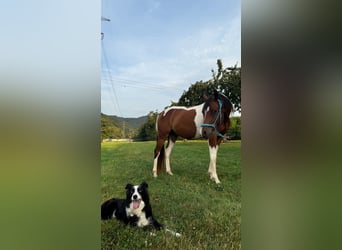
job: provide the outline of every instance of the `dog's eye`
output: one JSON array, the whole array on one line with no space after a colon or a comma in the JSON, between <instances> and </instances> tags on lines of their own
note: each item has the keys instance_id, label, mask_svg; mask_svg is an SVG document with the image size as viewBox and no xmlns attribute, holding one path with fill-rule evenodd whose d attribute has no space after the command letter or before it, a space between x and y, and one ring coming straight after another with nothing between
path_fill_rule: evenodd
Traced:
<instances>
[{"instance_id":1,"label":"dog's eye","mask_svg":"<svg viewBox=\"0 0 342 250\"><path fill-rule=\"evenodd\" d=\"M138 192L141 193L141 189L139 187Z\"/></svg>"}]
</instances>

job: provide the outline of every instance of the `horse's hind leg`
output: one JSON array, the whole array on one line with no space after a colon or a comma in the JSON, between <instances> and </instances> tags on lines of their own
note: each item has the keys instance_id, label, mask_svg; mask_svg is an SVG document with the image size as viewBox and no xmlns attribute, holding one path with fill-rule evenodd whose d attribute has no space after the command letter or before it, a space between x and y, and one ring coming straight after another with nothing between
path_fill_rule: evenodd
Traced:
<instances>
[{"instance_id":1,"label":"horse's hind leg","mask_svg":"<svg viewBox=\"0 0 342 250\"><path fill-rule=\"evenodd\" d=\"M171 173L170 162L170 155L172 150L175 143L175 141L173 141L173 140L169 138L168 146L166 147L165 152L165 159L166 171L169 175L173 175L172 171Z\"/></svg>"},{"instance_id":2,"label":"horse's hind leg","mask_svg":"<svg viewBox=\"0 0 342 250\"><path fill-rule=\"evenodd\" d=\"M159 154L159 152L156 157L154 159L153 172L153 176L156 177L157 177L157 165Z\"/></svg>"},{"instance_id":3,"label":"horse's hind leg","mask_svg":"<svg viewBox=\"0 0 342 250\"><path fill-rule=\"evenodd\" d=\"M168 142L165 151L165 159L166 171L169 175L173 175L172 171L171 173L170 162L170 156L173 148L177 139L177 135L175 134L173 130L172 129L169 135L168 140Z\"/></svg>"},{"instance_id":4,"label":"horse's hind leg","mask_svg":"<svg viewBox=\"0 0 342 250\"><path fill-rule=\"evenodd\" d=\"M165 139L160 139L158 136L157 140L156 145L154 152L154 159L153 172L153 176L156 177L157 177L157 173L158 159L160 157L160 153L162 149L164 146Z\"/></svg>"}]
</instances>

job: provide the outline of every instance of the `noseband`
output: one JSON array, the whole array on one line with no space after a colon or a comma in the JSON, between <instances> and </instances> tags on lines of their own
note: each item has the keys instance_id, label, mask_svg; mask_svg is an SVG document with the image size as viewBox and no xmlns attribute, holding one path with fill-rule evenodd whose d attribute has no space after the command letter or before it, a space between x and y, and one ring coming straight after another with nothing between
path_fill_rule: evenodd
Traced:
<instances>
[{"instance_id":1,"label":"noseband","mask_svg":"<svg viewBox=\"0 0 342 250\"><path fill-rule=\"evenodd\" d=\"M219 118L220 120L220 124L222 120L222 101L220 100L218 100L219 107L219 111L214 122L210 124L201 124L201 127L212 127L215 131L216 135L220 137L224 137L224 135L223 135L219 132L215 126L216 123Z\"/></svg>"}]
</instances>

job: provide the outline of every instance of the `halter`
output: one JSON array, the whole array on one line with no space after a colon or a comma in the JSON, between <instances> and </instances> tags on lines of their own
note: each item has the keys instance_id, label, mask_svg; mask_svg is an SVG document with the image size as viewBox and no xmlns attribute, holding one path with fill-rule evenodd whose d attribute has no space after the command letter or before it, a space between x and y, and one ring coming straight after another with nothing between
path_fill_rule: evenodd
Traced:
<instances>
[{"instance_id":1,"label":"halter","mask_svg":"<svg viewBox=\"0 0 342 250\"><path fill-rule=\"evenodd\" d=\"M201 124L201 127L212 127L215 131L216 135L220 137L224 137L224 135L223 135L219 132L215 126L216 123L218 119L220 119L220 123L221 123L222 117L222 110L221 112L222 105L222 101L220 100L218 100L219 107L219 111L217 116L215 120L212 124Z\"/></svg>"}]
</instances>

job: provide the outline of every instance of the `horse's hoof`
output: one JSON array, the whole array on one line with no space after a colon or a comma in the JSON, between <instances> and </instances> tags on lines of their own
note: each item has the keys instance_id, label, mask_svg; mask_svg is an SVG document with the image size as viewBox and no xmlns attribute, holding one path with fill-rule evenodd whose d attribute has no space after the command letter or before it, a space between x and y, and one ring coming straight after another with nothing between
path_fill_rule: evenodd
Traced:
<instances>
[{"instance_id":1,"label":"horse's hoof","mask_svg":"<svg viewBox=\"0 0 342 250\"><path fill-rule=\"evenodd\" d=\"M215 181L216 184L220 184L221 183L217 177L210 176L210 179L214 181Z\"/></svg>"},{"instance_id":2,"label":"horse's hoof","mask_svg":"<svg viewBox=\"0 0 342 250\"><path fill-rule=\"evenodd\" d=\"M157 178L157 173L155 172L153 172L153 177L156 178Z\"/></svg>"},{"instance_id":3,"label":"horse's hoof","mask_svg":"<svg viewBox=\"0 0 342 250\"><path fill-rule=\"evenodd\" d=\"M212 178L215 182L216 184L220 184L221 183L219 179L216 177L217 178Z\"/></svg>"},{"instance_id":4,"label":"horse's hoof","mask_svg":"<svg viewBox=\"0 0 342 250\"><path fill-rule=\"evenodd\" d=\"M167 171L168 174L172 176L174 174L170 171Z\"/></svg>"}]
</instances>

